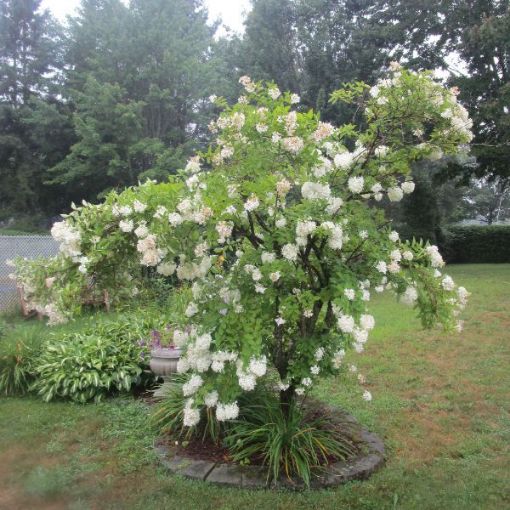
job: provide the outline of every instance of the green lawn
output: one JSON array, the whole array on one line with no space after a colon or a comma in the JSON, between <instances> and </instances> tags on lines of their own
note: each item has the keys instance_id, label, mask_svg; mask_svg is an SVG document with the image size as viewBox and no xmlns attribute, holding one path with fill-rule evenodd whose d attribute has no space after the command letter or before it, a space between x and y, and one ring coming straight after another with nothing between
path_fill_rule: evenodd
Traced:
<instances>
[{"instance_id":1,"label":"green lawn","mask_svg":"<svg viewBox=\"0 0 510 510\"><path fill-rule=\"evenodd\" d=\"M316 390L319 397L345 407L384 438L387 448L387 465L368 481L351 483L335 490L299 493L224 489L167 475L157 464L151 450L153 438L146 428L147 409L140 402L129 399L118 399L99 405L45 404L33 398L0 398L0 508L11 509L209 509L381 509L458 510L510 508L510 265L464 265L450 267L448 273L473 293L465 314L465 331L459 335L445 335L438 331L421 332L411 310L396 304L387 297L377 300L374 305L377 326L363 355L352 354L348 361L355 362L366 378L374 399L370 404L361 400L359 387L353 380L331 379Z\"/></svg>"}]
</instances>

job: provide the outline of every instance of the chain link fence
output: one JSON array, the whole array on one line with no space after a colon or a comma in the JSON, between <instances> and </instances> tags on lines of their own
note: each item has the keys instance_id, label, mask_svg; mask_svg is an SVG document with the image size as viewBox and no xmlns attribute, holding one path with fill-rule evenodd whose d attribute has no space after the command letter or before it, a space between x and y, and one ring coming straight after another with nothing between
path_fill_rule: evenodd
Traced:
<instances>
[{"instance_id":1,"label":"chain link fence","mask_svg":"<svg viewBox=\"0 0 510 510\"><path fill-rule=\"evenodd\" d=\"M8 277L13 272L13 268L7 265L6 262L19 256L31 259L42 257L49 257L58 253L58 244L50 235L34 235L4 236L0 235L0 312L14 308L19 301L15 282Z\"/></svg>"}]
</instances>

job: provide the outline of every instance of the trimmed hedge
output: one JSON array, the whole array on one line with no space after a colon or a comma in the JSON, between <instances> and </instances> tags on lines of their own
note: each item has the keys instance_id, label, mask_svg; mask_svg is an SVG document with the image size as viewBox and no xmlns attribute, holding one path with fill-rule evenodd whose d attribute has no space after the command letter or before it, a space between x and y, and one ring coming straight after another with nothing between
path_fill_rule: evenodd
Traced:
<instances>
[{"instance_id":1,"label":"trimmed hedge","mask_svg":"<svg viewBox=\"0 0 510 510\"><path fill-rule=\"evenodd\" d=\"M448 263L510 263L510 226L461 226L449 227L445 234L441 247L443 255Z\"/></svg>"}]
</instances>

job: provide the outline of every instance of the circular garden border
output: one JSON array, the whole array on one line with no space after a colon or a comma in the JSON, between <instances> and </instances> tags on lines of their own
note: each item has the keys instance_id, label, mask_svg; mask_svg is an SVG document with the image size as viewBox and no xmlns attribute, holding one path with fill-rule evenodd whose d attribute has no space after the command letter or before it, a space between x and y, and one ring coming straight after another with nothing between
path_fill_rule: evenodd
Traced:
<instances>
[{"instance_id":1,"label":"circular garden border","mask_svg":"<svg viewBox=\"0 0 510 510\"><path fill-rule=\"evenodd\" d=\"M261 466L243 466L239 465L187 457L177 452L177 448L163 443L160 439L155 442L154 450L164 467L172 473L191 479L200 480L219 485L246 488L275 488L304 489L306 485L301 481L292 481L283 476L278 481L274 481L268 484L266 478L267 470ZM322 405L330 412L335 420L352 425L359 430L358 444L362 453L344 461L339 461L327 466L321 474L313 477L310 487L318 489L337 486L353 480L361 480L366 479L384 464L385 449L382 440L375 434L362 427L353 416L335 407Z\"/></svg>"}]
</instances>

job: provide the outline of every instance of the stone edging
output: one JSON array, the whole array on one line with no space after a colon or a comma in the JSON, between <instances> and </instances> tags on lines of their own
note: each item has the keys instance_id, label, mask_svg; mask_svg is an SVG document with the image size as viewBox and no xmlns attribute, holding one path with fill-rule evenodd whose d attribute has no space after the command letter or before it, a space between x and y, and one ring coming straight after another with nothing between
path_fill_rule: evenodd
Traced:
<instances>
[{"instance_id":1,"label":"stone edging","mask_svg":"<svg viewBox=\"0 0 510 510\"><path fill-rule=\"evenodd\" d=\"M303 482L294 483L283 477L269 486L266 481L266 469L260 466L245 466L194 459L176 454L174 448L156 442L154 450L164 467L172 473L192 479L200 480L224 486L232 486L244 488L275 488L282 487L294 489L305 489ZM353 480L361 480L366 479L379 468L383 465L385 451L383 441L375 434L364 428L360 428L360 441L366 452L359 456L343 461L337 462L325 468L325 472L311 480L311 488L321 488L334 487ZM359 424L355 418L338 409L330 408L342 415L343 420L359 426Z\"/></svg>"}]
</instances>

